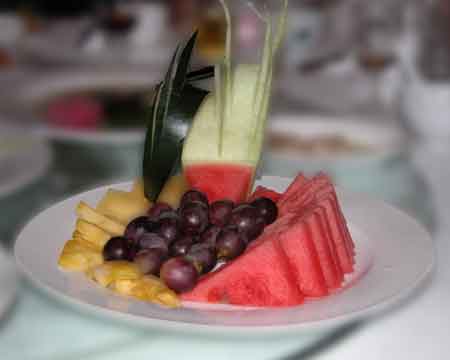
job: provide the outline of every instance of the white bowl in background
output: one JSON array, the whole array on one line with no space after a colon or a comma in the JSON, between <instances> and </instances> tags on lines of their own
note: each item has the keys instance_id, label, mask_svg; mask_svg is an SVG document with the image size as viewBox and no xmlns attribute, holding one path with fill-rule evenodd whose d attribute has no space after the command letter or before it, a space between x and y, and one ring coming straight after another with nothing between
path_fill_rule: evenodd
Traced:
<instances>
[{"instance_id":1,"label":"white bowl in background","mask_svg":"<svg viewBox=\"0 0 450 360\"><path fill-rule=\"evenodd\" d=\"M383 199L406 210L411 214L419 216L426 216L425 222L429 222L429 208L423 213L418 207L426 207L428 200L422 198L427 194L420 177L410 163L408 152L409 148L409 140L403 130L393 122L388 122L380 118L337 117L306 114L298 115L279 115L273 116L268 126L268 139L272 133L283 134L292 138L311 139L326 135L340 135L362 145L367 145L369 148L362 150L321 153L306 152L293 149L288 151L272 148L268 144L262 158L261 172L269 175L294 176L299 172L311 175L320 172L326 172L331 176L336 184L355 192L366 193Z\"/></svg>"},{"instance_id":2,"label":"white bowl in background","mask_svg":"<svg viewBox=\"0 0 450 360\"><path fill-rule=\"evenodd\" d=\"M293 169L289 166L282 168L283 172L289 170L319 171L323 165L329 170L340 171L340 169L348 169L365 167L382 166L384 162L403 155L407 149L407 139L401 128L393 123L380 118L372 117L329 116L308 114L292 115L284 115L280 114L272 117L268 127L268 138L275 134L281 135L294 141L304 140L308 142L322 138L337 137L348 140L356 148L331 151L323 150L319 152L315 150L307 151L301 151L293 147L289 149L281 149L268 146L266 153L268 160L273 159L269 166L284 166L285 161L291 164L293 162L297 164L296 169Z\"/></svg>"},{"instance_id":3,"label":"white bowl in background","mask_svg":"<svg viewBox=\"0 0 450 360\"><path fill-rule=\"evenodd\" d=\"M18 113L21 118L34 124L37 131L51 142L55 156L55 168L60 170L75 187L71 191L78 191L80 186L91 186L106 181L131 178L135 176L140 172L141 158L145 136L145 128L82 130L76 130L56 127L47 124L38 111L39 106L52 97L74 91L86 89L118 89L145 90L152 91L153 87L161 80L161 73L149 71L129 70L121 68L99 70L77 70L57 72L34 77L22 82L14 93L14 99L11 99L10 109L21 109Z\"/></svg>"}]
</instances>

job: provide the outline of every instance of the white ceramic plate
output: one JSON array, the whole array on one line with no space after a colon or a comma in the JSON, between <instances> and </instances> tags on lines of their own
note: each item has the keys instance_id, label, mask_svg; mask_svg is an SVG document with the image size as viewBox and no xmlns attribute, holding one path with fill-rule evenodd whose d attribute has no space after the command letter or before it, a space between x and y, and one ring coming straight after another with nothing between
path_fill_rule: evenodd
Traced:
<instances>
[{"instance_id":1,"label":"white ceramic plate","mask_svg":"<svg viewBox=\"0 0 450 360\"><path fill-rule=\"evenodd\" d=\"M104 193L106 186L76 196L53 206L39 215L27 225L17 239L15 250L17 263L24 273L39 287L60 299L89 311L94 314L107 316L112 319L127 321L131 324L175 331L225 336L242 336L286 334L296 335L301 331L326 330L378 312L406 297L422 282L431 271L434 259L432 241L424 229L403 213L383 203L349 193L339 191L339 196L355 242L358 255L355 274L347 281L347 288L329 297L296 307L273 309L248 309L240 307L223 308L215 306L186 307L174 310L164 309L158 306L118 296L86 279L82 274L72 274L61 271L57 265L58 256L64 244L70 237L74 227L76 205L81 199L94 206ZM289 184L289 178L264 177L260 183L281 190ZM132 184L126 183L113 186L120 189L129 189Z\"/></svg>"},{"instance_id":2,"label":"white ceramic plate","mask_svg":"<svg viewBox=\"0 0 450 360\"><path fill-rule=\"evenodd\" d=\"M7 255L4 249L0 246L0 309L0 318L5 314L13 303L17 293L18 277L14 264L14 262L11 258L11 255Z\"/></svg>"}]
</instances>

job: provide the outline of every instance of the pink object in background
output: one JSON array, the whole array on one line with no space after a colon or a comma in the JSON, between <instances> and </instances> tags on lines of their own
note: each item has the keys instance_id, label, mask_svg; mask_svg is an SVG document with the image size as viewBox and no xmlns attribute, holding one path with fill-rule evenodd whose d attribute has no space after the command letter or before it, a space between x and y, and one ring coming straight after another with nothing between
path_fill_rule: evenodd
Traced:
<instances>
[{"instance_id":1,"label":"pink object in background","mask_svg":"<svg viewBox=\"0 0 450 360\"><path fill-rule=\"evenodd\" d=\"M94 99L87 97L78 96L57 100L49 105L47 109L47 119L50 125L67 128L78 129L83 129L85 130L98 128L104 118L104 113L102 105Z\"/></svg>"}]
</instances>

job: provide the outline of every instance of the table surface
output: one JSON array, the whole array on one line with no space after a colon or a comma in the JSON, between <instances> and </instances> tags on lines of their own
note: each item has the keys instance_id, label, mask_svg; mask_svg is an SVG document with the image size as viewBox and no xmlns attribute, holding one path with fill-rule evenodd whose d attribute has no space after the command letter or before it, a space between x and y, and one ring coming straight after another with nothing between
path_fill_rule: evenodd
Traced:
<instances>
[{"instance_id":1,"label":"table surface","mask_svg":"<svg viewBox=\"0 0 450 360\"><path fill-rule=\"evenodd\" d=\"M442 167L442 163L450 161L450 152L423 150L416 157L419 167L423 169L436 201L438 226L435 235L440 267L436 272L433 282L426 291L407 304L381 318L330 334L303 336L296 339L274 339L265 343L245 341L232 344L215 340L184 337L139 330L97 319L90 318L47 297L24 282L16 305L0 325L0 348L5 359L75 359L110 360L127 358L134 359L163 359L176 357L202 359L256 358L261 359L342 359L364 354L364 360L379 359L410 359L443 358L443 354L450 355L450 323L443 320L450 315L450 308L444 305L450 303L450 288L446 286L450 277L450 265L442 261L449 251L448 237L450 231L449 206L446 201L450 196L444 185L450 177L450 171Z\"/></svg>"}]
</instances>

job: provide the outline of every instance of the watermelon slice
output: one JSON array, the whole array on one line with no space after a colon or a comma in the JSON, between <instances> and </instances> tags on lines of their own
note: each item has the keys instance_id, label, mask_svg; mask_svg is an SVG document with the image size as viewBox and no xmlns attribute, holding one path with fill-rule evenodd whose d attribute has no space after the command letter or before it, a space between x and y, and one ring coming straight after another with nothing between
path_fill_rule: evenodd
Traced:
<instances>
[{"instance_id":1,"label":"watermelon slice","mask_svg":"<svg viewBox=\"0 0 450 360\"><path fill-rule=\"evenodd\" d=\"M343 215L340 209L334 187L329 177L324 174L318 174L309 180L301 176L297 177L288 189L282 196L277 204L280 216L284 215L291 212L295 213L313 206L321 206L327 213L327 218L332 239L335 246L335 251L338 256L341 269L346 273L350 273L353 271L354 259L354 245L349 232ZM297 189L294 191L288 191L293 188Z\"/></svg>"},{"instance_id":2,"label":"watermelon slice","mask_svg":"<svg viewBox=\"0 0 450 360\"><path fill-rule=\"evenodd\" d=\"M310 230L312 239L314 243L324 277L328 289L335 289L341 286L344 276L337 257L335 246L331 238L325 212L322 208L316 207L313 211L312 215L307 218L307 225Z\"/></svg>"},{"instance_id":3,"label":"watermelon slice","mask_svg":"<svg viewBox=\"0 0 450 360\"><path fill-rule=\"evenodd\" d=\"M263 186L258 186L246 201L251 202L256 199L259 198L263 197L268 198L275 202L275 203L280 199L281 195L280 193L276 192L276 191Z\"/></svg>"},{"instance_id":4,"label":"watermelon slice","mask_svg":"<svg viewBox=\"0 0 450 360\"><path fill-rule=\"evenodd\" d=\"M184 173L185 177L192 188L200 190L206 194L210 203L218 200L228 199L237 203L245 201L248 195L248 191L253 181L254 168L250 166L231 164L200 164L190 166L185 168Z\"/></svg>"},{"instance_id":5,"label":"watermelon slice","mask_svg":"<svg viewBox=\"0 0 450 360\"><path fill-rule=\"evenodd\" d=\"M186 301L194 301L218 303L225 303L237 305L256 306L291 306L300 304L304 301L304 297L297 286L294 278L289 269L284 255L277 242L267 239L261 242L232 262L227 264L218 270L203 277L192 291L182 294L182 299Z\"/></svg>"},{"instance_id":6,"label":"watermelon slice","mask_svg":"<svg viewBox=\"0 0 450 360\"><path fill-rule=\"evenodd\" d=\"M328 294L328 288L323 273L315 243L313 239L313 233L308 219L312 219L311 215L304 220L299 217L294 217L279 238L280 244L284 252L292 274L301 291L308 297L322 297ZM321 238L316 240L324 245L320 248L326 247L327 238Z\"/></svg>"}]
</instances>

